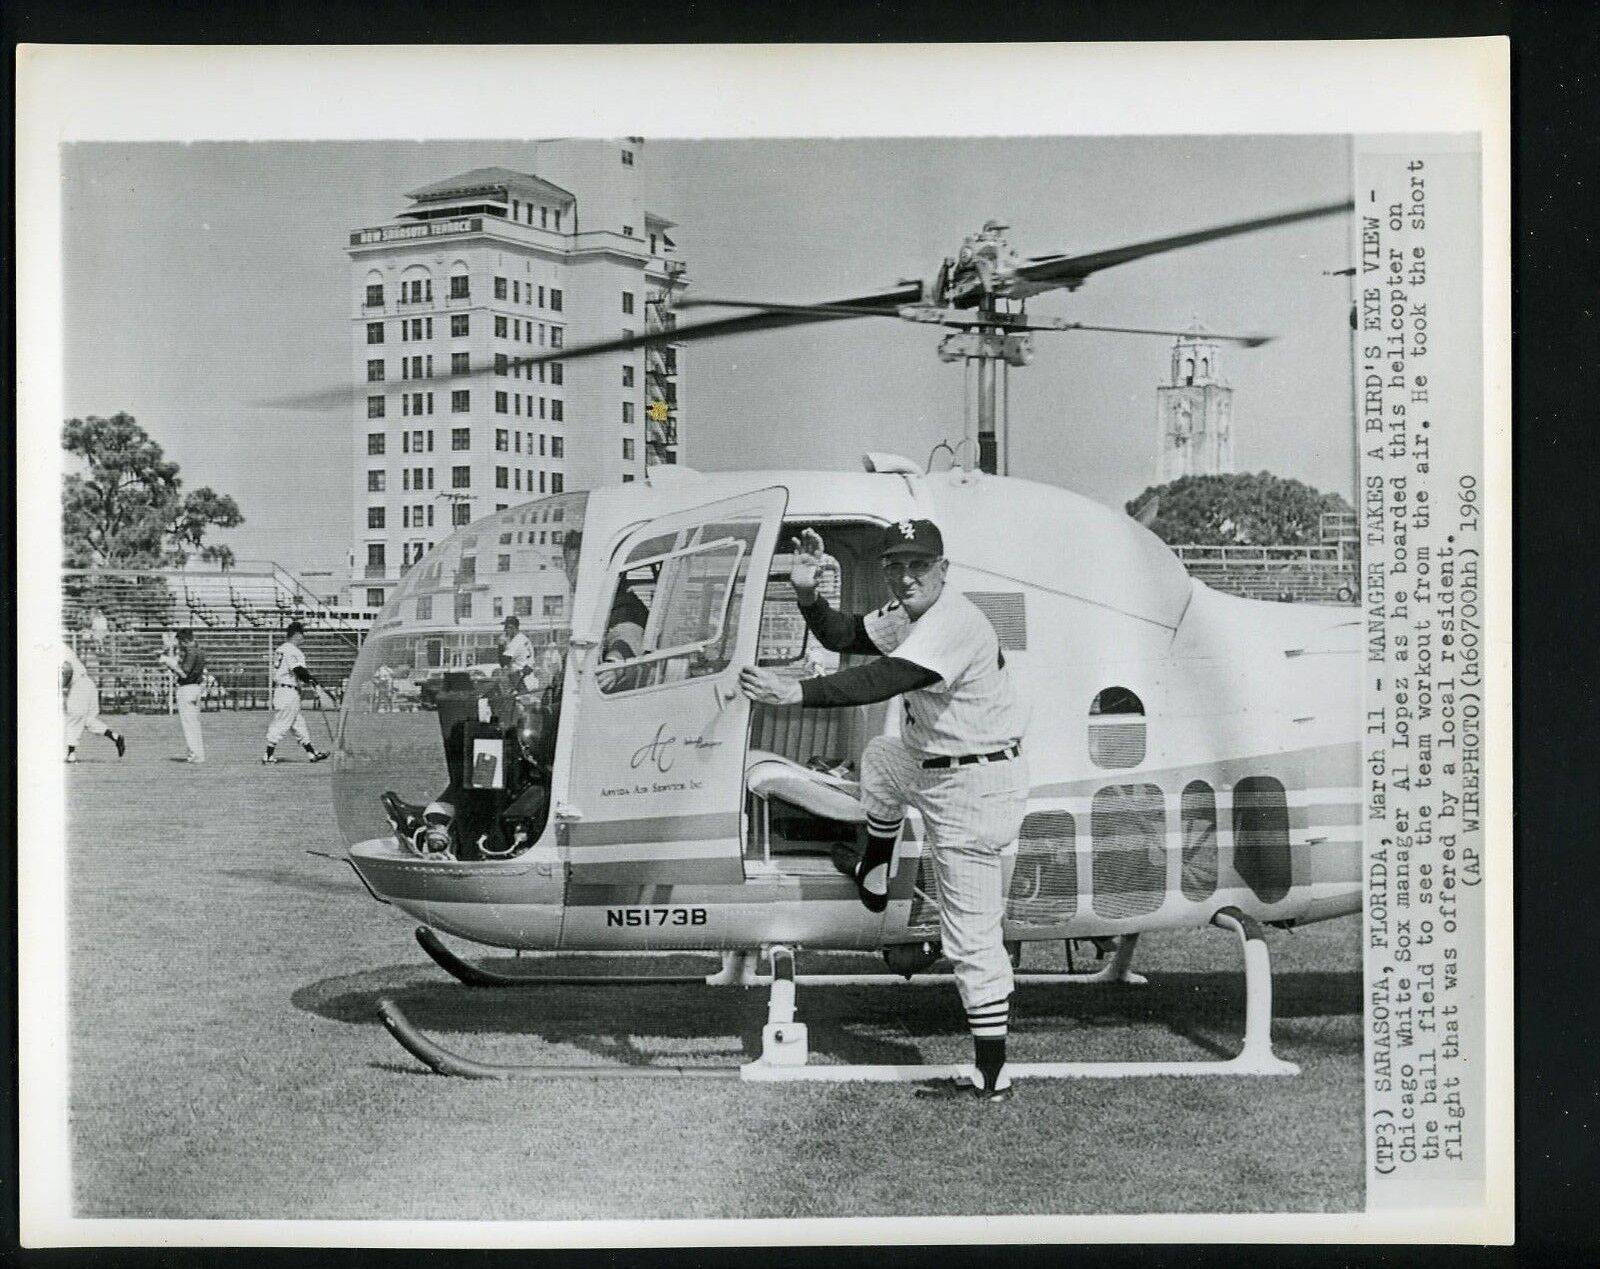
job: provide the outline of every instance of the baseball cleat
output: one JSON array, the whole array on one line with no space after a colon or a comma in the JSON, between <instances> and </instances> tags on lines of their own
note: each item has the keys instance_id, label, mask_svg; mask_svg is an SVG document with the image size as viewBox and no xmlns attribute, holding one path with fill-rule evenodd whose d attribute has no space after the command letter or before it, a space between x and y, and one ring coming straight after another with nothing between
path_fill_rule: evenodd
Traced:
<instances>
[{"instance_id":1,"label":"baseball cleat","mask_svg":"<svg viewBox=\"0 0 1600 1269\"><path fill-rule=\"evenodd\" d=\"M881 913L886 909L888 900L887 894L875 894L866 890L862 885L861 879L862 857L843 842L834 844L831 855L834 868L855 883L859 900L870 912Z\"/></svg>"},{"instance_id":2,"label":"baseball cleat","mask_svg":"<svg viewBox=\"0 0 1600 1269\"><path fill-rule=\"evenodd\" d=\"M119 733L112 736L113 741L119 758L121 758L125 755L126 747L126 737Z\"/></svg>"},{"instance_id":3,"label":"baseball cleat","mask_svg":"<svg viewBox=\"0 0 1600 1269\"><path fill-rule=\"evenodd\" d=\"M326 760L329 756L328 752L314 750L308 756L309 763L317 763Z\"/></svg>"},{"instance_id":4,"label":"baseball cleat","mask_svg":"<svg viewBox=\"0 0 1600 1269\"><path fill-rule=\"evenodd\" d=\"M918 1085L914 1091L914 1096L922 1099L943 1100L974 1100L986 1103L998 1103L1009 1101L1014 1095L1014 1088L1008 1075L1002 1070L993 1088L985 1086L970 1072L944 1080Z\"/></svg>"},{"instance_id":5,"label":"baseball cleat","mask_svg":"<svg viewBox=\"0 0 1600 1269\"><path fill-rule=\"evenodd\" d=\"M264 755L261 759L262 765L277 765L283 761L274 755Z\"/></svg>"}]
</instances>

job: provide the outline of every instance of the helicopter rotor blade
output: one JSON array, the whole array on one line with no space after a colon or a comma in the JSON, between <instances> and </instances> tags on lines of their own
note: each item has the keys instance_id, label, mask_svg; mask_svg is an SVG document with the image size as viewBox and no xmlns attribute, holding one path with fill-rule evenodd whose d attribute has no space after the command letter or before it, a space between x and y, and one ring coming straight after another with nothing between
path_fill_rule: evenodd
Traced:
<instances>
[{"instance_id":1,"label":"helicopter rotor blade","mask_svg":"<svg viewBox=\"0 0 1600 1269\"><path fill-rule=\"evenodd\" d=\"M1259 347L1272 341L1276 336L1261 334L1225 334L1208 331L1182 330L1170 328L1149 328L1103 325L1075 322L1041 324L1027 323L1002 328L1050 331L1083 331L1178 337L1199 334L1206 340L1227 343L1234 343L1249 348Z\"/></svg>"},{"instance_id":2,"label":"helicopter rotor blade","mask_svg":"<svg viewBox=\"0 0 1600 1269\"><path fill-rule=\"evenodd\" d=\"M833 318L849 318L865 316L901 317L900 307L888 305L869 306L851 302L819 303L798 303L754 301L720 298L698 298L679 301L674 306L678 310L706 307L741 308L781 313L812 314Z\"/></svg>"},{"instance_id":3,"label":"helicopter rotor blade","mask_svg":"<svg viewBox=\"0 0 1600 1269\"><path fill-rule=\"evenodd\" d=\"M1224 224L1186 233L1086 254L1037 258L1015 270L1015 277L1034 282L1055 282L1061 285L1080 283L1092 273L1154 255L1239 235L1351 211L1354 200L1346 199L1277 214Z\"/></svg>"},{"instance_id":4,"label":"helicopter rotor blade","mask_svg":"<svg viewBox=\"0 0 1600 1269\"><path fill-rule=\"evenodd\" d=\"M886 292L842 299L818 306L798 306L772 311L773 306L759 306L761 310L672 327L508 357L507 366L526 366L553 361L566 362L597 355L660 345L677 345L783 327L877 315L885 308L893 316L895 305L913 303L920 299L920 287L910 285ZM334 387L307 394L252 402L255 408L282 409L327 409L349 404L366 392L365 383ZM454 385L494 376L503 377L491 363L461 375L449 376Z\"/></svg>"}]
</instances>

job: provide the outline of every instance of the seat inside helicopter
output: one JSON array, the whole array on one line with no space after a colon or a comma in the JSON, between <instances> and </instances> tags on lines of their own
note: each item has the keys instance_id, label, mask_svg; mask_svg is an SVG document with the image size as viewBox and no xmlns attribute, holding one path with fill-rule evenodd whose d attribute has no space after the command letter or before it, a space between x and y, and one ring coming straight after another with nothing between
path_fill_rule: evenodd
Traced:
<instances>
[{"instance_id":1,"label":"seat inside helicopter","mask_svg":"<svg viewBox=\"0 0 1600 1269\"><path fill-rule=\"evenodd\" d=\"M813 861L825 865L834 842L854 841L865 818L857 800L860 755L868 740L883 731L888 704L838 709L753 705L746 768L746 863L768 863L789 871ZM839 611L865 612L891 598L875 557L881 529L877 524L791 522L783 525L778 542L787 546L807 527L816 527L826 543L827 563L819 578L819 591ZM807 631L788 580L794 556L783 550L775 556L767 583L758 648L758 663L802 678L829 672L862 659L821 649Z\"/></svg>"}]
</instances>

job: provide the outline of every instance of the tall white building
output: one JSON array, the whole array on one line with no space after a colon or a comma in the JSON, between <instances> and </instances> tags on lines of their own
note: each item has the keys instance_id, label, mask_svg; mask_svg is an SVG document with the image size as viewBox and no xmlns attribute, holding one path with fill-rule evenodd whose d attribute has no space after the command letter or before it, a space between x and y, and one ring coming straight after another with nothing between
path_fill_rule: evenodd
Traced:
<instances>
[{"instance_id":1,"label":"tall white building","mask_svg":"<svg viewBox=\"0 0 1600 1269\"><path fill-rule=\"evenodd\" d=\"M490 166L441 180L405 195L412 204L391 223L350 232L354 376L361 389L353 421L351 595L354 606L381 607L399 576L456 527L538 496L640 479L654 464L682 461L683 351L670 345L518 368L514 359L646 330L673 320L663 301L687 282L665 219L646 209L646 146L637 138L540 143L535 174Z\"/></svg>"},{"instance_id":2,"label":"tall white building","mask_svg":"<svg viewBox=\"0 0 1600 1269\"><path fill-rule=\"evenodd\" d=\"M1158 386L1158 485L1189 475L1229 474L1234 471L1232 431L1232 389L1222 377L1218 360L1218 343L1196 323L1172 346L1169 382Z\"/></svg>"}]
</instances>

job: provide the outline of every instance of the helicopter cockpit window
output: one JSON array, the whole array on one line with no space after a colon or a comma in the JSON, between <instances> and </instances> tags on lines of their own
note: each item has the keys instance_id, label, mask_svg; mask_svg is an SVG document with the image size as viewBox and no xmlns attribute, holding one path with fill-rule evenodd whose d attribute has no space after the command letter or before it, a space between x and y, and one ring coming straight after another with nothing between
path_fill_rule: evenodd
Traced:
<instances>
[{"instance_id":1,"label":"helicopter cockpit window","mask_svg":"<svg viewBox=\"0 0 1600 1269\"><path fill-rule=\"evenodd\" d=\"M601 662L596 668L596 682L601 692L610 695L677 683L722 672L729 663L736 640L739 599L760 522L754 520L706 523L635 543L617 574L601 642Z\"/></svg>"},{"instance_id":2,"label":"helicopter cockpit window","mask_svg":"<svg viewBox=\"0 0 1600 1269\"><path fill-rule=\"evenodd\" d=\"M1125 687L1106 687L1096 695L1090 706L1087 735L1089 755L1092 762L1103 769L1120 769L1134 767L1143 762L1146 754L1145 708L1137 694Z\"/></svg>"},{"instance_id":3,"label":"helicopter cockpit window","mask_svg":"<svg viewBox=\"0 0 1600 1269\"><path fill-rule=\"evenodd\" d=\"M348 681L334 770L335 805L348 844L387 838L401 851L482 861L518 854L540 838L549 819L551 770L562 713L578 554L588 495L576 492L539 500L494 515L447 539L407 573L372 626ZM478 567L479 547L511 536L509 569Z\"/></svg>"}]
</instances>

